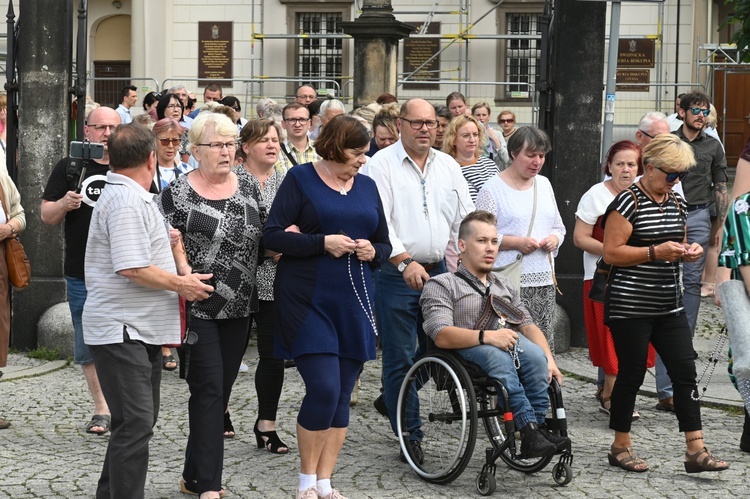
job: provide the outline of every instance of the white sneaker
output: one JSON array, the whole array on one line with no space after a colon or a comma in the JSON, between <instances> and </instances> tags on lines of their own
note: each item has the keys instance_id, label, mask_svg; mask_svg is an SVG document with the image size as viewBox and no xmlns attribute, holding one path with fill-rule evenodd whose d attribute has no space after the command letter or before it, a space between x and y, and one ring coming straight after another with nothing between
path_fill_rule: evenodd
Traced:
<instances>
[{"instance_id":1,"label":"white sneaker","mask_svg":"<svg viewBox=\"0 0 750 499\"><path fill-rule=\"evenodd\" d=\"M297 491L297 499L318 499L319 495L318 494L317 487L313 486L303 491Z\"/></svg>"},{"instance_id":2,"label":"white sneaker","mask_svg":"<svg viewBox=\"0 0 750 499\"><path fill-rule=\"evenodd\" d=\"M239 369L239 373L244 373L249 371L249 368L247 364L243 360L240 365Z\"/></svg>"}]
</instances>

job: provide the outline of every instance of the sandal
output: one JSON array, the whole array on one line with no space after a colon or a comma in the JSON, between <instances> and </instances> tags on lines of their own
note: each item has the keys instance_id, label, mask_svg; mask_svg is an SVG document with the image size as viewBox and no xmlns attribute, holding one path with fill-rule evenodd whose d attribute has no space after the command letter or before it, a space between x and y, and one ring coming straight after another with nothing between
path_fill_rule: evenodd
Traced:
<instances>
[{"instance_id":1,"label":"sandal","mask_svg":"<svg viewBox=\"0 0 750 499\"><path fill-rule=\"evenodd\" d=\"M612 446L608 455L608 460L610 465L615 466L627 471L638 472L643 472L648 471L649 467L645 460L638 457L633 451L631 447L615 448L617 447ZM618 459L617 456L627 453L628 456L622 459Z\"/></svg>"},{"instance_id":2,"label":"sandal","mask_svg":"<svg viewBox=\"0 0 750 499\"><path fill-rule=\"evenodd\" d=\"M290 451L288 445L281 441L276 431L271 431L261 432L258 427L258 420L256 420L253 431L256 438L257 448L265 448L270 452L276 454L286 454ZM285 450L278 450L283 449Z\"/></svg>"},{"instance_id":3,"label":"sandal","mask_svg":"<svg viewBox=\"0 0 750 499\"><path fill-rule=\"evenodd\" d=\"M598 400L600 400L600 406L598 410L602 413L608 415L606 416L610 416L610 410L611 406L610 401L610 397L602 397ZM609 408L604 404L610 404Z\"/></svg>"},{"instance_id":4,"label":"sandal","mask_svg":"<svg viewBox=\"0 0 750 499\"><path fill-rule=\"evenodd\" d=\"M110 430L111 420L111 416L102 414L94 414L86 426L86 432L91 434L102 435L106 433ZM93 430L93 428L103 428L103 430Z\"/></svg>"},{"instance_id":5,"label":"sandal","mask_svg":"<svg viewBox=\"0 0 750 499\"><path fill-rule=\"evenodd\" d=\"M231 421L230 415L229 411L224 413L224 430L223 434L224 438L228 438L230 439L235 437L235 431Z\"/></svg>"},{"instance_id":6,"label":"sandal","mask_svg":"<svg viewBox=\"0 0 750 499\"><path fill-rule=\"evenodd\" d=\"M197 481L186 481L184 478L180 480L180 491L185 494L192 495L201 495L197 490ZM225 491L223 488L218 492L221 499L225 496Z\"/></svg>"},{"instance_id":7,"label":"sandal","mask_svg":"<svg viewBox=\"0 0 750 499\"><path fill-rule=\"evenodd\" d=\"M173 355L171 355L171 354L167 356L163 356L163 369L166 371L172 371L176 370L178 366L176 361Z\"/></svg>"},{"instance_id":8,"label":"sandal","mask_svg":"<svg viewBox=\"0 0 750 499\"><path fill-rule=\"evenodd\" d=\"M693 454L686 452L685 454L686 460L684 463L685 471L689 473L712 472L725 470L729 468L729 463L721 460L712 454L708 448L704 446L701 450ZM701 459L698 459L702 456L705 456Z\"/></svg>"}]
</instances>

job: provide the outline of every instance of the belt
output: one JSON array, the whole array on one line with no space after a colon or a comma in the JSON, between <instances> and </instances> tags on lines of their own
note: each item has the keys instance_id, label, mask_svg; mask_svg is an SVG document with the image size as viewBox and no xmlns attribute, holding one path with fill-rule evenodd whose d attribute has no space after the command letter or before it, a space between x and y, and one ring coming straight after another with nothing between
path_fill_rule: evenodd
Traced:
<instances>
[{"instance_id":1,"label":"belt","mask_svg":"<svg viewBox=\"0 0 750 499\"><path fill-rule=\"evenodd\" d=\"M688 211L690 212L708 208L709 204L698 204L694 205L688 205Z\"/></svg>"},{"instance_id":2,"label":"belt","mask_svg":"<svg viewBox=\"0 0 750 499\"><path fill-rule=\"evenodd\" d=\"M431 263L420 263L423 267L426 272L429 272L433 270L438 267L439 264L440 266L441 261L437 262Z\"/></svg>"}]
</instances>

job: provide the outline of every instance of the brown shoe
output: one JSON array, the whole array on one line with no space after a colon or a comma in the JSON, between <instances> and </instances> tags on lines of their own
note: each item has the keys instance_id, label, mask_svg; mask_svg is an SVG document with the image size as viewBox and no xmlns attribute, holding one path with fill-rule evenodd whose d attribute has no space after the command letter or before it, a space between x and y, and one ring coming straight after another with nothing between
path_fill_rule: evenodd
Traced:
<instances>
[{"instance_id":1,"label":"brown shoe","mask_svg":"<svg viewBox=\"0 0 750 499\"><path fill-rule=\"evenodd\" d=\"M649 467L646 461L640 458L633 452L632 448L628 447L619 448L612 446L608 455L608 461L611 466L615 466L627 471L638 472L644 472L648 471ZM624 456L621 459L620 456Z\"/></svg>"},{"instance_id":2,"label":"brown shoe","mask_svg":"<svg viewBox=\"0 0 750 499\"><path fill-rule=\"evenodd\" d=\"M725 470L729 468L729 464L713 455L707 447L703 447L701 450L693 454L686 452L686 461L684 462L684 466L687 473L712 472Z\"/></svg>"},{"instance_id":3,"label":"brown shoe","mask_svg":"<svg viewBox=\"0 0 750 499\"><path fill-rule=\"evenodd\" d=\"M655 407L656 410L671 412L675 412L674 406L673 397L667 397L669 398L659 400Z\"/></svg>"},{"instance_id":4,"label":"brown shoe","mask_svg":"<svg viewBox=\"0 0 750 499\"><path fill-rule=\"evenodd\" d=\"M5 429L11 426L11 423L8 421L2 418L0 418L0 429Z\"/></svg>"}]
</instances>

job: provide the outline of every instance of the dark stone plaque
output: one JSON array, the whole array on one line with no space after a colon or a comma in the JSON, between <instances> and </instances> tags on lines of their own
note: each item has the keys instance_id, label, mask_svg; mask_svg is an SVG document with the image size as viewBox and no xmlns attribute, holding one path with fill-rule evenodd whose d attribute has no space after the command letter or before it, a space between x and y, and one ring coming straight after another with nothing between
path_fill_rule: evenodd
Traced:
<instances>
[{"instance_id":1,"label":"dark stone plaque","mask_svg":"<svg viewBox=\"0 0 750 499\"><path fill-rule=\"evenodd\" d=\"M404 48L403 67L404 75L410 74L436 53L440 50L440 38L405 38L403 46ZM439 83L430 83L430 81L436 81L440 79L440 55L434 58L408 80L414 83L404 83L402 88L406 89L429 90L439 90L440 86ZM440 22L432 22L428 26L425 34L440 34ZM421 28L421 23L406 23L415 27L417 31Z\"/></svg>"},{"instance_id":2,"label":"dark stone plaque","mask_svg":"<svg viewBox=\"0 0 750 499\"><path fill-rule=\"evenodd\" d=\"M618 69L616 76L616 91L639 92L648 92L650 81L650 70L628 69ZM622 83L627 83L628 85L623 86ZM641 85L634 85L636 84L643 84Z\"/></svg>"},{"instance_id":3,"label":"dark stone plaque","mask_svg":"<svg viewBox=\"0 0 750 499\"><path fill-rule=\"evenodd\" d=\"M642 38L620 38L618 48L618 62L616 66L626 68L655 68L655 40Z\"/></svg>"},{"instance_id":4,"label":"dark stone plaque","mask_svg":"<svg viewBox=\"0 0 750 499\"><path fill-rule=\"evenodd\" d=\"M219 80L232 78L233 22L199 22L198 78L202 80ZM207 83L203 81L201 85Z\"/></svg>"}]
</instances>

